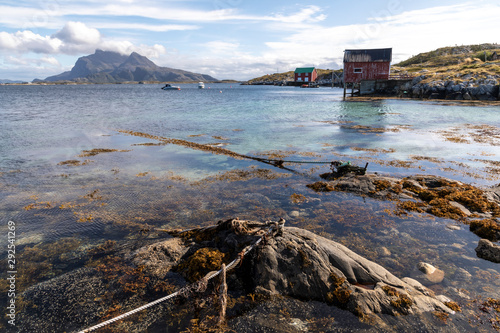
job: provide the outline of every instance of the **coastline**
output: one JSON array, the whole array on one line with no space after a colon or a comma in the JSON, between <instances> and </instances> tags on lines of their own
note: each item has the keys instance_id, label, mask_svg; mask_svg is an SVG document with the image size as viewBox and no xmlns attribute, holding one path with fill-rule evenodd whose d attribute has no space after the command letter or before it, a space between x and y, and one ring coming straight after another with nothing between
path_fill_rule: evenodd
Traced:
<instances>
[{"instance_id":1,"label":"coastline","mask_svg":"<svg viewBox=\"0 0 500 333\"><path fill-rule=\"evenodd\" d=\"M98 83L90 82L42 82L36 82L14 83L0 83L0 86L18 86L45 85L49 86L58 85L116 85L125 84L129 85L142 84L156 84L154 85L170 83L177 84L196 84L200 81L137 81L111 82L113 83L107 82ZM215 81L202 81L205 83L217 84L230 83L239 83L242 81L230 80L219 80Z\"/></svg>"},{"instance_id":2,"label":"coastline","mask_svg":"<svg viewBox=\"0 0 500 333\"><path fill-rule=\"evenodd\" d=\"M448 105L452 106L456 105L479 106L493 106L500 105L500 101L480 100L459 100L439 99L417 98L406 97L402 97L386 95L367 95L365 96L346 96L345 101L351 102L362 101L369 101L392 100L396 100L419 101L438 104L443 105Z\"/></svg>"}]
</instances>

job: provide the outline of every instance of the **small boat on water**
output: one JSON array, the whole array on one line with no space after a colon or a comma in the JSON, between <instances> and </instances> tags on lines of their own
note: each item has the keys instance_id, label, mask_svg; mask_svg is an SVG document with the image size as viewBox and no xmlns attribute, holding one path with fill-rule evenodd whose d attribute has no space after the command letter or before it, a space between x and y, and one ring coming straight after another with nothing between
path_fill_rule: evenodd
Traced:
<instances>
[{"instance_id":1,"label":"small boat on water","mask_svg":"<svg viewBox=\"0 0 500 333\"><path fill-rule=\"evenodd\" d=\"M204 89L205 87L204 83L203 82L199 82L198 84L198 88L200 89Z\"/></svg>"},{"instance_id":2,"label":"small boat on water","mask_svg":"<svg viewBox=\"0 0 500 333\"><path fill-rule=\"evenodd\" d=\"M319 88L319 85L318 84L314 84L308 83L310 84L304 84L299 87L303 88Z\"/></svg>"},{"instance_id":3,"label":"small boat on water","mask_svg":"<svg viewBox=\"0 0 500 333\"><path fill-rule=\"evenodd\" d=\"M165 86L160 89L165 90L181 90L179 86L173 86L169 84L165 84Z\"/></svg>"}]
</instances>

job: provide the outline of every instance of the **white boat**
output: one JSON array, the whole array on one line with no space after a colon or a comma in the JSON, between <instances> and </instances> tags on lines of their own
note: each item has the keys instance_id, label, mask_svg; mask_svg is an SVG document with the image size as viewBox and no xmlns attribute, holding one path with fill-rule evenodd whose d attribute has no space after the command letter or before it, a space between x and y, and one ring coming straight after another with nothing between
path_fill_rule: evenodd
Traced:
<instances>
[{"instance_id":1,"label":"white boat","mask_svg":"<svg viewBox=\"0 0 500 333\"><path fill-rule=\"evenodd\" d=\"M180 90L180 87L178 86L173 86L169 84L166 84L165 86L160 89L167 90Z\"/></svg>"},{"instance_id":2,"label":"white boat","mask_svg":"<svg viewBox=\"0 0 500 333\"><path fill-rule=\"evenodd\" d=\"M205 87L204 83L203 82L199 82L198 84L198 88L200 89L204 89Z\"/></svg>"}]
</instances>

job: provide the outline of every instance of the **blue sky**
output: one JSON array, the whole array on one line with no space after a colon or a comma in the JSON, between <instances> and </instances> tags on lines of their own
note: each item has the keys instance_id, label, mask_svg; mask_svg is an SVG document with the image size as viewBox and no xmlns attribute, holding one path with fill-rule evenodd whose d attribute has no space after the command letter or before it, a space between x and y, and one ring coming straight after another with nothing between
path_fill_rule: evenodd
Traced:
<instances>
[{"instance_id":1,"label":"blue sky","mask_svg":"<svg viewBox=\"0 0 500 333\"><path fill-rule=\"evenodd\" d=\"M248 79L270 73L292 70L300 66L315 66L319 68L342 68L343 49L393 47L393 63L406 59L413 55L445 46L500 42L499 28L500 0L452 1L367 0L347 1L323 1L199 0L158 1L144 0L82 0L78 1L56 0L0 0L0 79L16 79L29 81L57 74L70 69L79 57L90 54L99 49L129 54L134 51L146 56L158 65L208 74L220 79Z\"/></svg>"}]
</instances>

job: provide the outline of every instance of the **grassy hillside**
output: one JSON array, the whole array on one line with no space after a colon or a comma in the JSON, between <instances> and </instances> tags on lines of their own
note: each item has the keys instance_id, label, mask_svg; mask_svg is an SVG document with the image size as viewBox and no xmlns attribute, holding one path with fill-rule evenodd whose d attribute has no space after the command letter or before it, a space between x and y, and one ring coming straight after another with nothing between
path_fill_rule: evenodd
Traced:
<instances>
[{"instance_id":1,"label":"grassy hillside","mask_svg":"<svg viewBox=\"0 0 500 333\"><path fill-rule=\"evenodd\" d=\"M395 65L398 66L405 67L414 66L437 67L458 64L469 58L477 58L484 62L485 60L484 55L486 51L487 58L491 57L493 51L497 51L500 50L500 44L480 44L478 45L470 45L440 48L429 52L421 53Z\"/></svg>"},{"instance_id":2,"label":"grassy hillside","mask_svg":"<svg viewBox=\"0 0 500 333\"><path fill-rule=\"evenodd\" d=\"M391 70L394 74L401 73L407 73L414 76L425 75L427 78L422 83L439 80L461 82L472 78L476 81L480 80L497 79L500 77L500 60L491 60L493 52L497 52L500 56L500 44L481 44L479 45L470 45L440 48L433 51L419 54L392 66Z\"/></svg>"}]
</instances>

